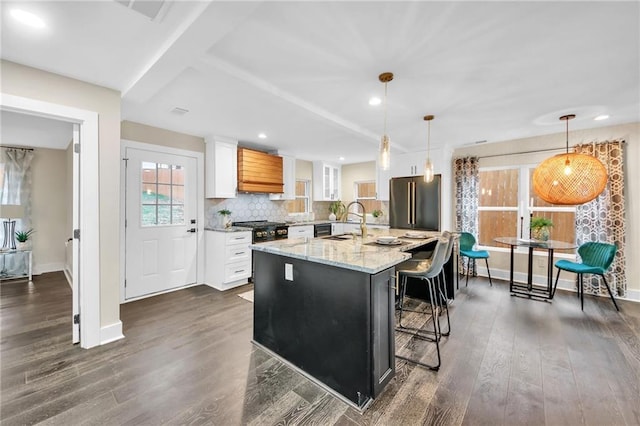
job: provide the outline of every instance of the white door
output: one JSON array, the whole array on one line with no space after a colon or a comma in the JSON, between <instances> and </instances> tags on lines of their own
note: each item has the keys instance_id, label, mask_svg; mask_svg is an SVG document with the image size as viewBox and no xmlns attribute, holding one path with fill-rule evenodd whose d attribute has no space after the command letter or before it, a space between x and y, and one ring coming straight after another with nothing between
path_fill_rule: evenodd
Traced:
<instances>
[{"instance_id":1,"label":"white door","mask_svg":"<svg viewBox=\"0 0 640 426\"><path fill-rule=\"evenodd\" d=\"M131 148L126 148L125 241L125 299L129 299L152 294L196 283L197 259L197 238L196 234L197 202L197 162L194 157L190 157Z\"/></svg>"},{"instance_id":2,"label":"white door","mask_svg":"<svg viewBox=\"0 0 640 426\"><path fill-rule=\"evenodd\" d=\"M72 343L80 343L80 323L79 319L80 307L79 275L80 265L79 261L80 245L80 240L74 235L70 243L72 245L71 268L72 300ZM79 150L74 149L73 160L72 219L72 226L73 230L79 229L80 199L80 159ZM74 147L80 146L80 124L73 124L73 137L72 142Z\"/></svg>"}]
</instances>

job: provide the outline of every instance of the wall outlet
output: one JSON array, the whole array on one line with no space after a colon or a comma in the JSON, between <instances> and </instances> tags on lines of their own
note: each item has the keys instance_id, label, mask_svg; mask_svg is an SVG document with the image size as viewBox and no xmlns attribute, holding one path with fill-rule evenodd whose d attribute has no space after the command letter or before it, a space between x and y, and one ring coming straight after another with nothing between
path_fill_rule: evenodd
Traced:
<instances>
[{"instance_id":1,"label":"wall outlet","mask_svg":"<svg viewBox=\"0 0 640 426\"><path fill-rule=\"evenodd\" d=\"M293 281L293 265L291 264L285 263L285 280L292 281Z\"/></svg>"}]
</instances>

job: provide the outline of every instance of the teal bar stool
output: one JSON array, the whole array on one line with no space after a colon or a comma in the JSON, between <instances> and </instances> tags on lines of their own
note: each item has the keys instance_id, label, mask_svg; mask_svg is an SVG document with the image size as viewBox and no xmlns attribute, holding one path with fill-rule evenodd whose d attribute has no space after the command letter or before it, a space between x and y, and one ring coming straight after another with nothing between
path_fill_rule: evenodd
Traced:
<instances>
[{"instance_id":1,"label":"teal bar stool","mask_svg":"<svg viewBox=\"0 0 640 426\"><path fill-rule=\"evenodd\" d=\"M620 311L604 275L611 265L615 257L617 249L616 245L597 242L588 242L581 245L578 249L578 253L582 259L582 263L569 261L563 259L556 261L555 265L558 270L552 295L553 296L557 287L559 277L561 270L572 272L578 274L578 294L581 299L581 309L583 310L584 302L583 274L595 274L601 276L617 311Z\"/></svg>"},{"instance_id":2,"label":"teal bar stool","mask_svg":"<svg viewBox=\"0 0 640 426\"><path fill-rule=\"evenodd\" d=\"M471 233L465 232L460 232L459 247L460 256L464 256L468 258L466 284L468 287L468 282L470 267L470 262L472 259L475 266L477 259L484 259L486 264L490 284L492 287L492 283L491 276L489 266L488 264L489 252L485 250L475 250L473 249L476 243L476 239Z\"/></svg>"}]
</instances>

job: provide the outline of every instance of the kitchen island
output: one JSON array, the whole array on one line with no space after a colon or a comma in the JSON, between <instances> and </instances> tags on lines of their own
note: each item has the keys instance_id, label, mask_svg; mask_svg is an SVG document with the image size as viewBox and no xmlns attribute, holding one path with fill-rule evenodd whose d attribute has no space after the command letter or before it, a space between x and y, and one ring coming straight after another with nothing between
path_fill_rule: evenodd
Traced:
<instances>
[{"instance_id":1,"label":"kitchen island","mask_svg":"<svg viewBox=\"0 0 640 426\"><path fill-rule=\"evenodd\" d=\"M359 237L343 239L335 236L320 238L296 238L252 245L254 260L254 343L283 359L314 381L352 405L362 410L380 393L395 374L394 314L395 286L395 266L411 257L408 251L434 242L438 233L425 233L425 238L400 240L402 244L395 246L376 245L376 233L364 238ZM403 236L407 230L384 230L385 235Z\"/></svg>"}]
</instances>

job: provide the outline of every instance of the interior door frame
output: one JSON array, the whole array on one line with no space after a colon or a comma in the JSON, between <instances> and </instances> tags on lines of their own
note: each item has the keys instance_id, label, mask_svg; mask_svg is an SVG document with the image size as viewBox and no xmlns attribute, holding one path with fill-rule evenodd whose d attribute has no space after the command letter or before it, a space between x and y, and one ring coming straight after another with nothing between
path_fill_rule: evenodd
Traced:
<instances>
[{"instance_id":1,"label":"interior door frame","mask_svg":"<svg viewBox=\"0 0 640 426\"><path fill-rule=\"evenodd\" d=\"M204 181L204 152L193 151L159 145L145 143L122 139L120 149L121 158L120 177L120 263L122 266L120 269L120 304L127 303L146 297L144 296L125 300L126 255L126 236L125 232L126 206L126 172L125 161L127 148L131 148L135 149L196 158L197 166L197 188L196 192L197 232L196 260L197 264L196 277L196 283L187 287L204 283L204 261L205 257L204 238L205 219L204 210L205 194ZM153 294L157 295L178 290L185 287L184 286Z\"/></svg>"},{"instance_id":2,"label":"interior door frame","mask_svg":"<svg viewBox=\"0 0 640 426\"><path fill-rule=\"evenodd\" d=\"M79 160L82 165L79 175L79 182L74 182L74 186L81 183L79 191L79 223L80 239L79 250L80 258L78 276L72 279L78 281L77 286L79 294L72 295L79 298L80 338L80 347L87 349L101 344L100 334L100 270L99 233L100 229L99 212L99 149L98 116L96 112L9 94L0 93L0 110L13 112L58 120L78 124L80 128L80 147ZM73 329L73 318L71 324Z\"/></svg>"}]
</instances>

